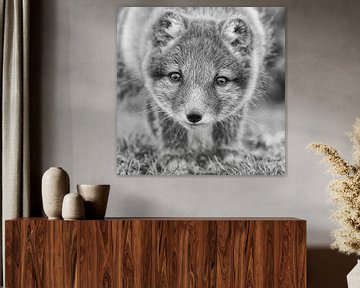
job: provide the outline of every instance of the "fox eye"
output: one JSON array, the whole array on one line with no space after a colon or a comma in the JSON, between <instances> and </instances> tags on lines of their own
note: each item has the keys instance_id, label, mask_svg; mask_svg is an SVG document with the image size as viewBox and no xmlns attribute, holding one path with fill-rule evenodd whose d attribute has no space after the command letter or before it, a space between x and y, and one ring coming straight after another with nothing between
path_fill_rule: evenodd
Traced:
<instances>
[{"instance_id":1,"label":"fox eye","mask_svg":"<svg viewBox=\"0 0 360 288\"><path fill-rule=\"evenodd\" d=\"M179 82L181 79L181 74L177 72L172 72L168 74L168 76L172 82Z\"/></svg>"},{"instance_id":2,"label":"fox eye","mask_svg":"<svg viewBox=\"0 0 360 288\"><path fill-rule=\"evenodd\" d=\"M215 80L216 85L221 86L225 86L228 82L229 80L225 77L217 77Z\"/></svg>"}]
</instances>

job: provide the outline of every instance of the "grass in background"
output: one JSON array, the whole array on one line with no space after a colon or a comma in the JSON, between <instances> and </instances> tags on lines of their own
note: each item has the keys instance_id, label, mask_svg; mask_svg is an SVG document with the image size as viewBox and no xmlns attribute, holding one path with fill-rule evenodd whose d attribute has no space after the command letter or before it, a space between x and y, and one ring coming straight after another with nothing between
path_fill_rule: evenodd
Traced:
<instances>
[{"instance_id":1,"label":"grass in background","mask_svg":"<svg viewBox=\"0 0 360 288\"><path fill-rule=\"evenodd\" d=\"M244 144L248 152L240 152L231 160L224 161L221 155L210 153L210 152L199 155L195 155L189 152L185 155L169 156L160 156L157 150L158 145L153 140L145 130L136 133L136 124L132 121L132 128L126 133L117 134L124 136L118 138L117 149L117 171L118 175L285 175L285 155L284 108L278 105L271 108L267 107L258 110L247 125Z\"/></svg>"},{"instance_id":2,"label":"grass in background","mask_svg":"<svg viewBox=\"0 0 360 288\"><path fill-rule=\"evenodd\" d=\"M135 134L129 140L119 139L118 146L119 152L117 158L117 173L120 175L283 175L285 172L285 162L283 158L279 157L277 149L270 149L265 153L264 151L261 156L260 153L242 153L235 157L233 161L223 161L221 157L209 154L194 155L191 153L181 156L171 156L171 159L167 156L162 157L157 153L156 146L152 144L150 136L145 135Z\"/></svg>"}]
</instances>

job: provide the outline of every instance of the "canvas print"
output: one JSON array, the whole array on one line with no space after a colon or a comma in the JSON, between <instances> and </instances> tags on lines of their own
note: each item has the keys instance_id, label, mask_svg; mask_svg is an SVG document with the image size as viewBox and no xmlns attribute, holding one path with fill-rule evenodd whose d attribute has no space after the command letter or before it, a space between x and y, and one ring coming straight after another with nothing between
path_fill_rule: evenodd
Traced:
<instances>
[{"instance_id":1,"label":"canvas print","mask_svg":"<svg viewBox=\"0 0 360 288\"><path fill-rule=\"evenodd\" d=\"M122 7L118 9L117 24L117 175L285 175L286 136L285 130L285 9L281 7Z\"/></svg>"}]
</instances>

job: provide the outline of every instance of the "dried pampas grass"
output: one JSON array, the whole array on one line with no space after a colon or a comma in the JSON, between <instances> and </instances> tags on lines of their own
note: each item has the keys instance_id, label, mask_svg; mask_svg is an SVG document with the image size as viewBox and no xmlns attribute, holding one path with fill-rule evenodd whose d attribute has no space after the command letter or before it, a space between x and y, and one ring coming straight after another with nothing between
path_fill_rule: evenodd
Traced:
<instances>
[{"instance_id":1,"label":"dried pampas grass","mask_svg":"<svg viewBox=\"0 0 360 288\"><path fill-rule=\"evenodd\" d=\"M325 156L324 161L330 169L330 172L335 176L340 176L332 180L329 185L332 200L339 206L337 211L331 217L343 226L332 233L334 240L331 247L347 254L355 254L360 255L360 118L357 118L354 124L352 133L348 133L353 145L353 151L354 165L350 164L341 157L337 150L332 147L325 144L317 143L311 143L308 147L316 152Z\"/></svg>"}]
</instances>

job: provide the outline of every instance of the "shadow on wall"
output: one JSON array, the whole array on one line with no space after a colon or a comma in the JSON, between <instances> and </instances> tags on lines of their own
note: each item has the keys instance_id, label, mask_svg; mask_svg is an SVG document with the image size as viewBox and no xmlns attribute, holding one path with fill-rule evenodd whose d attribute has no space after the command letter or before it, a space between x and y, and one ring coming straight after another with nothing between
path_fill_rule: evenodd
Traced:
<instances>
[{"instance_id":1,"label":"shadow on wall","mask_svg":"<svg viewBox=\"0 0 360 288\"><path fill-rule=\"evenodd\" d=\"M42 145L41 141L42 133L42 121L41 84L41 68L43 65L41 56L43 52L42 48L43 26L42 18L45 12L44 9L44 0L31 2L30 9L31 20L30 27L29 60L29 90L30 130L30 189L31 193L30 204L30 216L42 216L41 185L42 172L41 168L42 156Z\"/></svg>"},{"instance_id":2,"label":"shadow on wall","mask_svg":"<svg viewBox=\"0 0 360 288\"><path fill-rule=\"evenodd\" d=\"M352 269L356 264L356 256L348 256L327 248L310 248L307 252L307 261L308 265L307 269L308 279L308 288L347 288L346 276Z\"/></svg>"}]
</instances>

